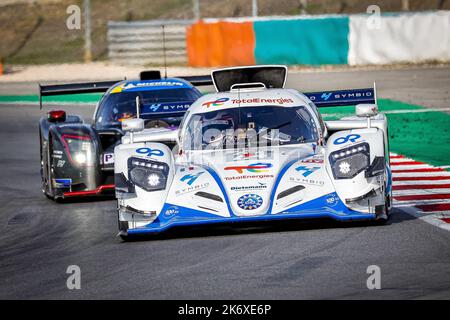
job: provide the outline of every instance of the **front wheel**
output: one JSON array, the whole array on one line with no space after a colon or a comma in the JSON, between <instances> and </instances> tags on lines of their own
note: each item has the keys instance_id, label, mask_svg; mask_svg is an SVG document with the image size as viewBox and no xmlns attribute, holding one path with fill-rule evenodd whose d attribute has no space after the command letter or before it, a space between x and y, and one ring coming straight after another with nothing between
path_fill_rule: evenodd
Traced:
<instances>
[{"instance_id":1,"label":"front wheel","mask_svg":"<svg viewBox=\"0 0 450 320\"><path fill-rule=\"evenodd\" d=\"M390 209L391 205L390 201L390 196L386 194L385 199L385 203L384 205L376 206L375 212L376 214L376 224L383 225L387 223L390 217Z\"/></svg>"},{"instance_id":2,"label":"front wheel","mask_svg":"<svg viewBox=\"0 0 450 320\"><path fill-rule=\"evenodd\" d=\"M51 146L48 142L47 148L44 147L42 139L41 138L40 147L40 164L41 168L40 169L41 177L42 191L47 198L54 200L51 183L52 179L51 156L50 158L51 152Z\"/></svg>"},{"instance_id":3,"label":"front wheel","mask_svg":"<svg viewBox=\"0 0 450 320\"><path fill-rule=\"evenodd\" d=\"M118 214L118 228L119 232L118 234L123 241L125 242L130 240L130 237L127 232L128 230L128 222L126 221L120 221L119 216Z\"/></svg>"},{"instance_id":4,"label":"front wheel","mask_svg":"<svg viewBox=\"0 0 450 320\"><path fill-rule=\"evenodd\" d=\"M127 235L119 235L123 242L127 242L130 241L130 237Z\"/></svg>"}]
</instances>

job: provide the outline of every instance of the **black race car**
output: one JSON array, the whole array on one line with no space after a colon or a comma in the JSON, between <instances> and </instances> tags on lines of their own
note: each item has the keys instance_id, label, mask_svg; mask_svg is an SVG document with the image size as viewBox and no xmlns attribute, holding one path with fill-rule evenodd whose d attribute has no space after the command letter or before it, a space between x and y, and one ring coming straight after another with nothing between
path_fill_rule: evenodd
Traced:
<instances>
[{"instance_id":1,"label":"black race car","mask_svg":"<svg viewBox=\"0 0 450 320\"><path fill-rule=\"evenodd\" d=\"M70 197L114 194L114 147L119 144L123 135L121 128L121 123L124 119L136 117L138 111L140 118L145 119L145 128L160 127L168 127L176 129L189 106L202 95L195 86L204 85L212 85L211 77L207 76L198 76L171 78L161 78L159 71L147 71L141 73L140 80L128 81L113 81L39 86L41 107L42 107L42 96L99 92L105 92L98 104L94 116L94 123L90 125L84 123L79 116L66 114L64 110L55 110L48 112L47 117L41 118L39 125L42 189L45 195L51 199L58 200Z\"/></svg>"}]
</instances>

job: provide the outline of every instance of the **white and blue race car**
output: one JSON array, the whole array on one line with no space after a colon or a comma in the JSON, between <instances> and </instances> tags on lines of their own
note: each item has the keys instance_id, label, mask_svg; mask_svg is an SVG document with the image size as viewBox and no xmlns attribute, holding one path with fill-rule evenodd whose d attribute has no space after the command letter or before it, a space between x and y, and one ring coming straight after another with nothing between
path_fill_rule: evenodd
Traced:
<instances>
[{"instance_id":1,"label":"white and blue race car","mask_svg":"<svg viewBox=\"0 0 450 320\"><path fill-rule=\"evenodd\" d=\"M306 93L284 88L287 75L287 67L271 65L220 69L212 72L212 79L217 92L203 96L190 106L178 129L158 127L145 130L141 118L124 120L122 143L115 148L115 187L118 204L119 234L123 239L135 234L162 232L171 227L203 224L328 217L338 220L387 220L391 203L391 178L386 116L378 113L375 88ZM323 121L317 107L355 105L357 115L333 121ZM166 145L176 145L171 149Z\"/></svg>"}]
</instances>

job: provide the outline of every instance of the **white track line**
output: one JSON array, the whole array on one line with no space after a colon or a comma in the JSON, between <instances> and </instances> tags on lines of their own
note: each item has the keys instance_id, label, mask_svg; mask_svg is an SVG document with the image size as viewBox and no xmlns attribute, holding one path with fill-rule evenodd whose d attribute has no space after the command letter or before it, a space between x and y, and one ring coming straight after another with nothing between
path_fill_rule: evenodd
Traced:
<instances>
[{"instance_id":1,"label":"white track line","mask_svg":"<svg viewBox=\"0 0 450 320\"><path fill-rule=\"evenodd\" d=\"M412 207L402 207L402 210L415 217L423 221L440 228L445 230L450 231L450 223L447 223L440 219L447 217L450 217L450 213L448 212L432 213L423 213L416 210Z\"/></svg>"},{"instance_id":2,"label":"white track line","mask_svg":"<svg viewBox=\"0 0 450 320\"><path fill-rule=\"evenodd\" d=\"M426 164L408 165L392 165L391 163L391 169L394 170L404 170L419 169L434 168L433 166Z\"/></svg>"},{"instance_id":3,"label":"white track line","mask_svg":"<svg viewBox=\"0 0 450 320\"><path fill-rule=\"evenodd\" d=\"M392 158L391 161L391 163L398 163L412 161L416 161L416 160L409 158Z\"/></svg>"},{"instance_id":4,"label":"white track line","mask_svg":"<svg viewBox=\"0 0 450 320\"><path fill-rule=\"evenodd\" d=\"M393 199L393 203L396 207L413 206L420 205L439 204L450 203L450 199L440 199L420 200L400 201ZM420 210L416 208L415 208L416 211Z\"/></svg>"},{"instance_id":5,"label":"white track line","mask_svg":"<svg viewBox=\"0 0 450 320\"><path fill-rule=\"evenodd\" d=\"M444 189L418 189L398 190L394 190L393 192L394 198L395 196L412 195L417 195L436 194L449 194L450 192L450 188L446 188Z\"/></svg>"},{"instance_id":6,"label":"white track line","mask_svg":"<svg viewBox=\"0 0 450 320\"><path fill-rule=\"evenodd\" d=\"M434 185L441 184L450 184L450 180L419 180L415 181L409 180L405 180L400 181L393 181L393 185L395 186L400 185L421 185L436 184ZM393 175L395 178L395 173Z\"/></svg>"},{"instance_id":7,"label":"white track line","mask_svg":"<svg viewBox=\"0 0 450 320\"><path fill-rule=\"evenodd\" d=\"M422 220L438 227L445 230L450 231L450 223L448 223L442 220L444 218L450 218L450 213L433 213L424 216L420 218Z\"/></svg>"},{"instance_id":8,"label":"white track line","mask_svg":"<svg viewBox=\"0 0 450 320\"><path fill-rule=\"evenodd\" d=\"M413 177L411 178L418 177L427 177L446 176L444 177L450 176L450 172L448 171L437 171L435 172L415 172L395 173L394 171L393 176L396 177ZM431 181L435 181L433 180L428 180Z\"/></svg>"},{"instance_id":9,"label":"white track line","mask_svg":"<svg viewBox=\"0 0 450 320\"><path fill-rule=\"evenodd\" d=\"M415 159L405 157L401 158L395 158L399 155L392 153L390 153L391 161L391 166L396 169L399 167L397 166L401 166L403 162L407 162L416 161ZM439 166L433 167L435 166L428 165L431 169L431 167L445 169L449 169L450 167L450 165L445 165ZM410 169L417 169L419 165L417 164L415 165L408 165L412 168Z\"/></svg>"}]
</instances>

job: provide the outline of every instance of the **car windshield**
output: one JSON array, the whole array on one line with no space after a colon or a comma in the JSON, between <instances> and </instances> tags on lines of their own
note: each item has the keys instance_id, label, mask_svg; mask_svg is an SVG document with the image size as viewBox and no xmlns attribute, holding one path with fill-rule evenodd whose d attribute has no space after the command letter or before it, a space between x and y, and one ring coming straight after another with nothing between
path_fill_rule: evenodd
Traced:
<instances>
[{"instance_id":1,"label":"car windshield","mask_svg":"<svg viewBox=\"0 0 450 320\"><path fill-rule=\"evenodd\" d=\"M255 107L245 107L228 109L208 112L199 114L195 114L191 117L187 126L187 133L183 142L183 149L188 150L221 149L253 145L254 146L296 144L318 141L318 131L315 121L307 109L303 106L291 107L267 106L257 106Z\"/></svg>"},{"instance_id":2,"label":"car windshield","mask_svg":"<svg viewBox=\"0 0 450 320\"><path fill-rule=\"evenodd\" d=\"M151 90L144 91L124 92L110 94L103 99L100 104L96 119L96 129L109 128L120 128L122 120L136 117L136 97L139 97L140 107L140 117L146 120L146 128L148 123L152 124L157 120L161 126L178 126L185 112L193 102L202 95L194 88L179 88L175 89Z\"/></svg>"}]
</instances>

